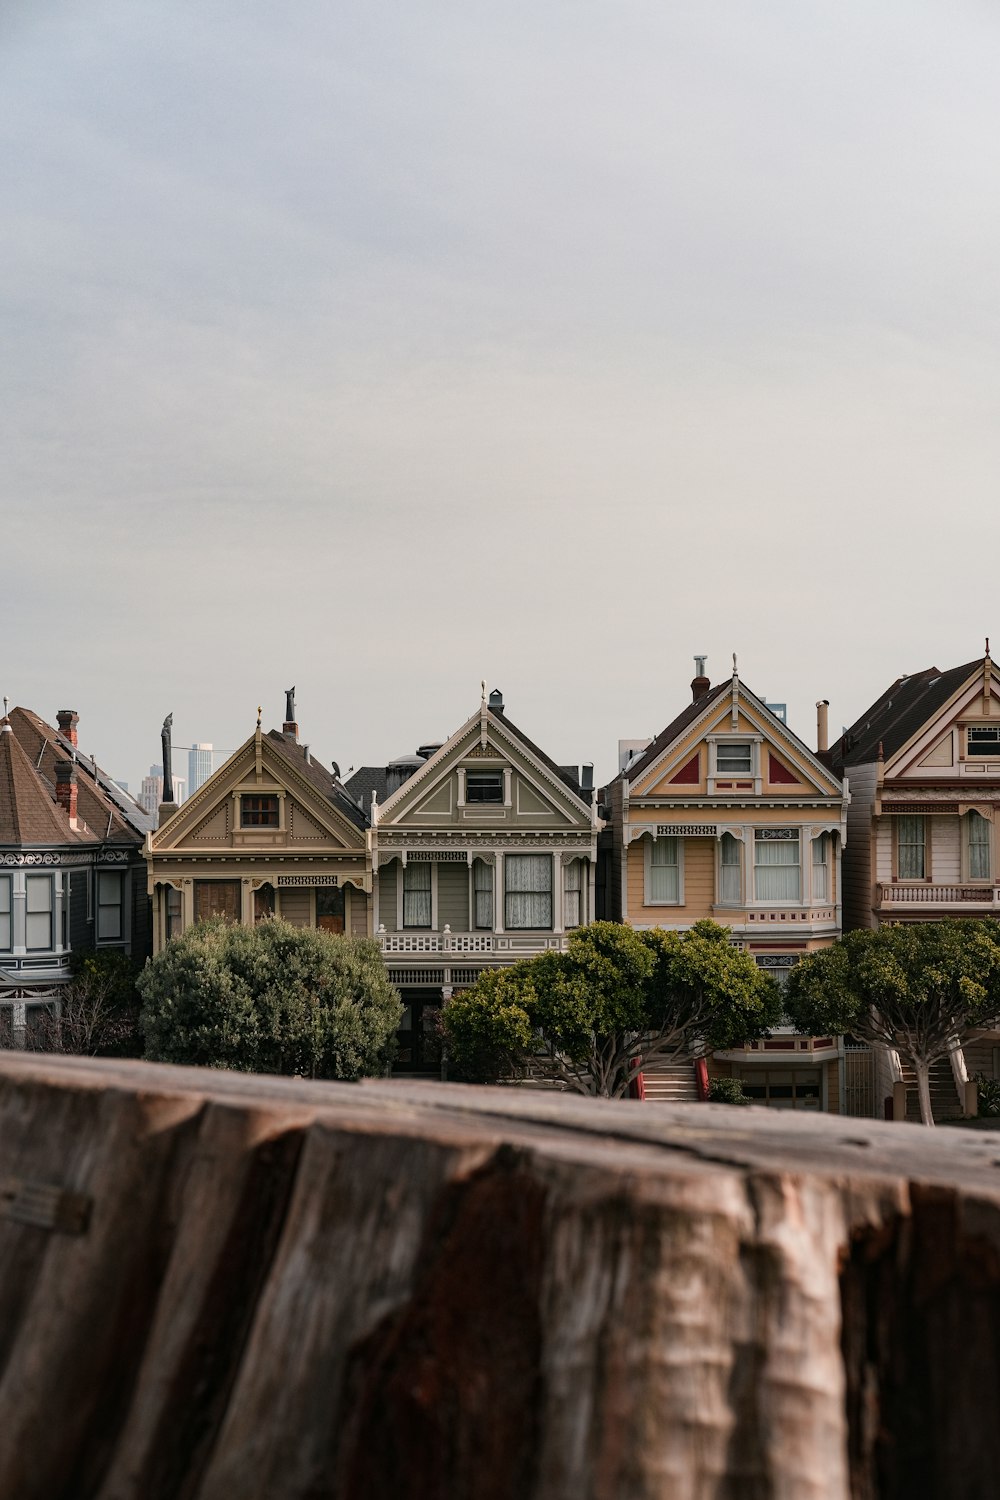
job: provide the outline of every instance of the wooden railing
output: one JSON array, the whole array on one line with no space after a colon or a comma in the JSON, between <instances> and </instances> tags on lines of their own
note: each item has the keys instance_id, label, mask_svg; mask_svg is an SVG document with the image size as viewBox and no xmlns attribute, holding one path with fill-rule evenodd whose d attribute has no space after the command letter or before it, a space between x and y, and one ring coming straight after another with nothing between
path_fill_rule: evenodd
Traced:
<instances>
[{"instance_id":1,"label":"wooden railing","mask_svg":"<svg viewBox=\"0 0 1000 1500\"><path fill-rule=\"evenodd\" d=\"M879 905L963 905L972 904L992 908L996 902L996 892L993 886L961 884L935 884L907 885L885 882L877 886Z\"/></svg>"}]
</instances>

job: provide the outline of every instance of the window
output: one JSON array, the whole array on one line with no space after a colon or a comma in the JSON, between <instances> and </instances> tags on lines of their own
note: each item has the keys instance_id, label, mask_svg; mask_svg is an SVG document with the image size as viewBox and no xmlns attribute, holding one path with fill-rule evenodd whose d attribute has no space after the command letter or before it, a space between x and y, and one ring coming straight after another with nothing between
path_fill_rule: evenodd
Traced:
<instances>
[{"instance_id":1,"label":"window","mask_svg":"<svg viewBox=\"0 0 1000 1500\"><path fill-rule=\"evenodd\" d=\"M194 885L195 921L200 922L220 917L229 922L238 922L240 915L240 881L207 881L197 880Z\"/></svg>"},{"instance_id":2,"label":"window","mask_svg":"<svg viewBox=\"0 0 1000 1500\"><path fill-rule=\"evenodd\" d=\"M409 863L403 868L403 928L430 928L432 924L432 868L429 862Z\"/></svg>"},{"instance_id":3,"label":"window","mask_svg":"<svg viewBox=\"0 0 1000 1500\"><path fill-rule=\"evenodd\" d=\"M345 893L342 887L316 888L316 912L317 928L337 934L343 934L345 930L345 916L346 912Z\"/></svg>"},{"instance_id":4,"label":"window","mask_svg":"<svg viewBox=\"0 0 1000 1500\"><path fill-rule=\"evenodd\" d=\"M739 904L741 897L740 846L738 841L731 833L724 833L720 841L720 903L725 904Z\"/></svg>"},{"instance_id":5,"label":"window","mask_svg":"<svg viewBox=\"0 0 1000 1500\"><path fill-rule=\"evenodd\" d=\"M650 848L646 899L648 904L680 904L680 865L679 840L675 837L660 837L653 840Z\"/></svg>"},{"instance_id":6,"label":"window","mask_svg":"<svg viewBox=\"0 0 1000 1500\"><path fill-rule=\"evenodd\" d=\"M750 774L752 769L752 748L749 742L726 742L716 743L716 771L718 775L743 775Z\"/></svg>"},{"instance_id":7,"label":"window","mask_svg":"<svg viewBox=\"0 0 1000 1500\"><path fill-rule=\"evenodd\" d=\"M267 882L253 891L254 923L275 916L275 893L272 885Z\"/></svg>"},{"instance_id":8,"label":"window","mask_svg":"<svg viewBox=\"0 0 1000 1500\"><path fill-rule=\"evenodd\" d=\"M503 794L503 776L501 771L492 772L466 772L466 803L485 803L502 804L504 799Z\"/></svg>"},{"instance_id":9,"label":"window","mask_svg":"<svg viewBox=\"0 0 1000 1500\"><path fill-rule=\"evenodd\" d=\"M798 902L801 898L800 842L798 829L756 829L754 844L754 864L755 900L771 902Z\"/></svg>"},{"instance_id":10,"label":"window","mask_svg":"<svg viewBox=\"0 0 1000 1500\"><path fill-rule=\"evenodd\" d=\"M26 878L26 947L28 951L50 951L54 945L53 915L54 911L54 883L51 876L29 874Z\"/></svg>"},{"instance_id":11,"label":"window","mask_svg":"<svg viewBox=\"0 0 1000 1500\"><path fill-rule=\"evenodd\" d=\"M566 929L581 926L582 886L582 877L583 863L579 858L568 862L564 869L563 919Z\"/></svg>"},{"instance_id":12,"label":"window","mask_svg":"<svg viewBox=\"0 0 1000 1500\"><path fill-rule=\"evenodd\" d=\"M825 832L812 839L812 898L814 902L827 902L829 898L829 857L830 835Z\"/></svg>"},{"instance_id":13,"label":"window","mask_svg":"<svg viewBox=\"0 0 1000 1500\"><path fill-rule=\"evenodd\" d=\"M504 861L505 875L505 925L508 930L529 929L552 929L552 861L550 855L508 855Z\"/></svg>"},{"instance_id":14,"label":"window","mask_svg":"<svg viewBox=\"0 0 1000 1500\"><path fill-rule=\"evenodd\" d=\"M12 947L12 876L0 876L0 951L11 951Z\"/></svg>"},{"instance_id":15,"label":"window","mask_svg":"<svg viewBox=\"0 0 1000 1500\"><path fill-rule=\"evenodd\" d=\"M277 796L252 795L242 795L241 800L241 827L270 827L277 828L279 824L279 800Z\"/></svg>"},{"instance_id":16,"label":"window","mask_svg":"<svg viewBox=\"0 0 1000 1500\"><path fill-rule=\"evenodd\" d=\"M924 879L926 871L925 844L925 818L921 815L906 815L896 818L897 842L897 871L899 879Z\"/></svg>"},{"instance_id":17,"label":"window","mask_svg":"<svg viewBox=\"0 0 1000 1500\"><path fill-rule=\"evenodd\" d=\"M1000 759L1000 726L995 725L991 726L970 727L967 731L967 756L972 757L988 757Z\"/></svg>"},{"instance_id":18,"label":"window","mask_svg":"<svg viewBox=\"0 0 1000 1500\"><path fill-rule=\"evenodd\" d=\"M167 940L179 934L182 929L182 914L181 891L171 886L166 886L166 934Z\"/></svg>"},{"instance_id":19,"label":"window","mask_svg":"<svg viewBox=\"0 0 1000 1500\"><path fill-rule=\"evenodd\" d=\"M744 1068L740 1074L744 1093L754 1101L776 1108L817 1110L821 1108L821 1076L818 1069L801 1070Z\"/></svg>"},{"instance_id":20,"label":"window","mask_svg":"<svg viewBox=\"0 0 1000 1500\"><path fill-rule=\"evenodd\" d=\"M123 934L123 893L124 877L121 873L100 871L97 877L97 940L112 940L121 939Z\"/></svg>"},{"instance_id":21,"label":"window","mask_svg":"<svg viewBox=\"0 0 1000 1500\"><path fill-rule=\"evenodd\" d=\"M968 869L970 880L987 880L991 878L990 822L974 809L967 813Z\"/></svg>"},{"instance_id":22,"label":"window","mask_svg":"<svg viewBox=\"0 0 1000 1500\"><path fill-rule=\"evenodd\" d=\"M474 904L474 924L477 929L494 930L494 879L493 868L481 859L476 859L473 866Z\"/></svg>"}]
</instances>

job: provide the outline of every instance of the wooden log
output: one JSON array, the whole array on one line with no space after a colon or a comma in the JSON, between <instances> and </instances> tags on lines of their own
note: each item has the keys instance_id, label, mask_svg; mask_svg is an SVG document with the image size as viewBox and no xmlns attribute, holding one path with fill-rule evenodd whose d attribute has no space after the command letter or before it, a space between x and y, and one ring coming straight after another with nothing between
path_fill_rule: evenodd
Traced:
<instances>
[{"instance_id":1,"label":"wooden log","mask_svg":"<svg viewBox=\"0 0 1000 1500\"><path fill-rule=\"evenodd\" d=\"M523 1091L395 1082L352 1086L6 1053L0 1059L0 1500L355 1500L566 1500L812 1500L972 1499L997 1489L992 1427L1000 1395L1000 1146L991 1135L703 1105L647 1107Z\"/></svg>"}]
</instances>

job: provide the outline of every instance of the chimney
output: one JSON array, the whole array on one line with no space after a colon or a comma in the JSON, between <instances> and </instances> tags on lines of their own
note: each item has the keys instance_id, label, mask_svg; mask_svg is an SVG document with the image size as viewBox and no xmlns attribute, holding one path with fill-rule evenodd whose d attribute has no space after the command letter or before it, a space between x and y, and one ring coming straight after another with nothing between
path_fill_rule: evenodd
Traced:
<instances>
[{"instance_id":1,"label":"chimney","mask_svg":"<svg viewBox=\"0 0 1000 1500\"><path fill-rule=\"evenodd\" d=\"M67 811L71 826L75 829L77 822L78 785L76 764L71 761L61 761L56 764L55 772L56 778L55 794L57 802Z\"/></svg>"},{"instance_id":2,"label":"chimney","mask_svg":"<svg viewBox=\"0 0 1000 1500\"><path fill-rule=\"evenodd\" d=\"M594 768L593 763L584 763L582 767L581 784L581 789L585 792L589 792L593 790L594 784Z\"/></svg>"},{"instance_id":3,"label":"chimney","mask_svg":"<svg viewBox=\"0 0 1000 1500\"><path fill-rule=\"evenodd\" d=\"M502 692L498 689L492 689L489 695L488 702L489 710L496 713L502 713L504 710L504 702Z\"/></svg>"},{"instance_id":4,"label":"chimney","mask_svg":"<svg viewBox=\"0 0 1000 1500\"><path fill-rule=\"evenodd\" d=\"M696 655L694 659L696 668L696 673L691 683L692 700L696 702L709 692L711 684L705 672L706 655Z\"/></svg>"},{"instance_id":5,"label":"chimney","mask_svg":"<svg viewBox=\"0 0 1000 1500\"><path fill-rule=\"evenodd\" d=\"M816 703L817 715L817 751L821 754L826 752L829 748L828 712L829 700L821 700Z\"/></svg>"},{"instance_id":6,"label":"chimney","mask_svg":"<svg viewBox=\"0 0 1000 1500\"><path fill-rule=\"evenodd\" d=\"M79 720L79 715L76 711L63 709L57 712L57 722L60 733L65 737L74 748L78 745L77 727Z\"/></svg>"},{"instance_id":7,"label":"chimney","mask_svg":"<svg viewBox=\"0 0 1000 1500\"><path fill-rule=\"evenodd\" d=\"M285 720L282 725L282 734L289 737L296 743L298 743L299 733L299 727L297 722Z\"/></svg>"}]
</instances>

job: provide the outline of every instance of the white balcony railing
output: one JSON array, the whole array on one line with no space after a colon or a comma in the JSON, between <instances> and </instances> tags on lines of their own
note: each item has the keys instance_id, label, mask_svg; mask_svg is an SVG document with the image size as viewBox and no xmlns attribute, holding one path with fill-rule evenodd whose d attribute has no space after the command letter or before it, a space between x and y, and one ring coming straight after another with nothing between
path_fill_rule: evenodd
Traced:
<instances>
[{"instance_id":1,"label":"white balcony railing","mask_svg":"<svg viewBox=\"0 0 1000 1500\"><path fill-rule=\"evenodd\" d=\"M440 933L423 931L419 932L388 933L382 925L376 934L383 954L463 954L468 955L487 954L528 955L551 949L560 950L565 949L568 939L567 933L519 932L505 934L453 932L447 924Z\"/></svg>"},{"instance_id":2,"label":"white balcony railing","mask_svg":"<svg viewBox=\"0 0 1000 1500\"><path fill-rule=\"evenodd\" d=\"M878 901L881 906L903 906L922 905L951 906L992 908L1000 902L1000 892L993 886L962 884L934 884L906 885L891 883L881 883L877 885Z\"/></svg>"}]
</instances>

